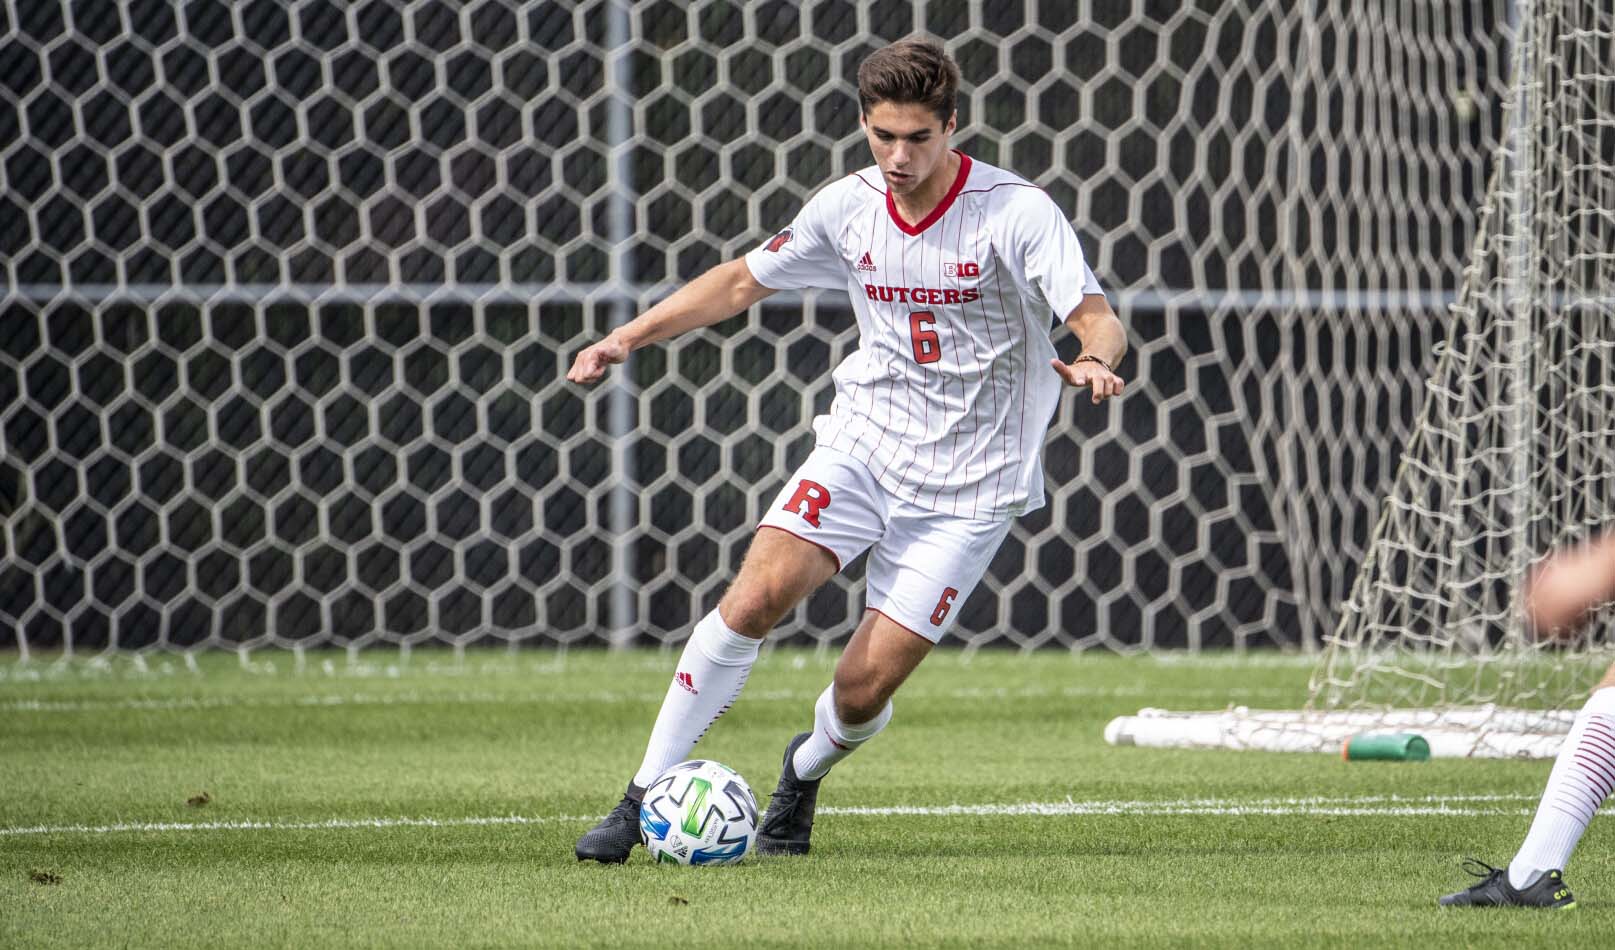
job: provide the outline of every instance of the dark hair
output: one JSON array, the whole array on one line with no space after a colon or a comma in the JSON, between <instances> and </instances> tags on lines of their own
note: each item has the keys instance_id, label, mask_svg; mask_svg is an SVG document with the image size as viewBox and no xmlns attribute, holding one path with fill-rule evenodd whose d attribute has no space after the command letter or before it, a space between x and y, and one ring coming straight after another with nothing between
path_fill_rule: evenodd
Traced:
<instances>
[{"instance_id":1,"label":"dark hair","mask_svg":"<svg viewBox=\"0 0 1615 950\"><path fill-rule=\"evenodd\" d=\"M955 111L960 75L958 67L935 39L916 36L899 40L872 53L862 62L858 70L858 91L862 111L865 115L878 102L911 103L925 106L945 124Z\"/></svg>"}]
</instances>

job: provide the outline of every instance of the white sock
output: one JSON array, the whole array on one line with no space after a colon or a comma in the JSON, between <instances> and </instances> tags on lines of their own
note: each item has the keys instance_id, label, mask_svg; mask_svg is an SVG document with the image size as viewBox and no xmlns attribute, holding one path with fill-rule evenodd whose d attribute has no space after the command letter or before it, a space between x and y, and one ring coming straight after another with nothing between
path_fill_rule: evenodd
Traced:
<instances>
[{"instance_id":1,"label":"white sock","mask_svg":"<svg viewBox=\"0 0 1615 950\"><path fill-rule=\"evenodd\" d=\"M1559 753L1527 837L1508 868L1509 883L1517 889L1524 888L1546 871L1563 868L1597 809L1615 787L1615 687L1595 690L1582 710Z\"/></svg>"},{"instance_id":2,"label":"white sock","mask_svg":"<svg viewBox=\"0 0 1615 950\"><path fill-rule=\"evenodd\" d=\"M696 743L737 698L759 653L761 640L743 636L729 628L715 609L698 622L684 648L651 734L644 758L631 783L642 789L651 784L664 770L687 759Z\"/></svg>"},{"instance_id":3,"label":"white sock","mask_svg":"<svg viewBox=\"0 0 1615 950\"><path fill-rule=\"evenodd\" d=\"M893 714L893 707L890 700L872 721L852 726L842 722L836 713L834 699L834 687L833 683L822 692L815 705L815 726L811 736L797 748L793 758L793 767L798 777L805 780L820 779L836 764L882 730L890 721Z\"/></svg>"}]
</instances>

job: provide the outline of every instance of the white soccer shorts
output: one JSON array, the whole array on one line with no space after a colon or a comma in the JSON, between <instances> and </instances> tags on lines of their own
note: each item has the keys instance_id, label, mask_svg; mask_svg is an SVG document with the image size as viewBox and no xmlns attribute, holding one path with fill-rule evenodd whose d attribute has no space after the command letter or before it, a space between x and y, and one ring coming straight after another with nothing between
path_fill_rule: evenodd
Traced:
<instances>
[{"instance_id":1,"label":"white soccer shorts","mask_svg":"<svg viewBox=\"0 0 1615 950\"><path fill-rule=\"evenodd\" d=\"M835 558L839 571L868 549L866 606L934 644L948 631L1009 530L1009 520L983 521L936 512L897 498L883 489L863 463L838 451L819 446L789 479L758 525L779 529L823 548Z\"/></svg>"}]
</instances>

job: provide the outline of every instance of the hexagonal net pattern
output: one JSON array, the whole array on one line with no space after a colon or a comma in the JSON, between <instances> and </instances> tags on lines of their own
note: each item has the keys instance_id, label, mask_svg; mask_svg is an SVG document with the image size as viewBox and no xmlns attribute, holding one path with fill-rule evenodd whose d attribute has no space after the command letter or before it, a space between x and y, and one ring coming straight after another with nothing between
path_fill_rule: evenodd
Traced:
<instances>
[{"instance_id":1,"label":"hexagonal net pattern","mask_svg":"<svg viewBox=\"0 0 1615 950\"><path fill-rule=\"evenodd\" d=\"M1526 626L1523 601L1526 573L1548 556L1615 529L1615 172L1615 7L1549 1L1526 8L1515 57L1516 94L1476 255L1413 440L1387 498L1369 555L1313 686L1317 708L1378 708L1482 703L1529 708L1576 708L1613 657L1615 605L1602 605L1577 639L1537 638Z\"/></svg>"},{"instance_id":2,"label":"hexagonal net pattern","mask_svg":"<svg viewBox=\"0 0 1615 950\"><path fill-rule=\"evenodd\" d=\"M188 3L137 0L0 5L0 427L0 618L27 649L109 650L678 640L723 591L767 502L812 446L809 420L831 400L829 370L858 344L848 303L840 294L778 295L732 321L637 354L607 385L584 391L563 381L573 353L686 280L775 232L820 184L868 164L852 77L866 52L916 30L941 37L964 71L958 147L1035 180L1067 211L1131 335L1128 397L1099 408L1068 399L1046 444L1052 503L1017 523L956 628L970 644L1128 648L1321 644L1363 556L1470 257L1508 96L1505 2L1107 4L552 0ZM845 636L861 611L861 566L855 564L786 619L779 635L823 642Z\"/></svg>"},{"instance_id":3,"label":"hexagonal net pattern","mask_svg":"<svg viewBox=\"0 0 1615 950\"><path fill-rule=\"evenodd\" d=\"M1414 431L1380 512L1368 554L1312 679L1310 702L1297 712L1236 708L1217 713L1146 713L1116 720L1106 730L1112 742L1334 752L1353 736L1373 732L1418 732L1434 755L1473 757L1555 756L1586 695L1615 657L1615 603L1598 603L1608 557L1582 545L1615 531L1615 182L1615 11L1608 4L1521 3L1510 68L1513 92L1476 247ZM1546 600L1531 607L1532 573L1541 568ZM1528 618L1557 629L1533 630Z\"/></svg>"}]
</instances>

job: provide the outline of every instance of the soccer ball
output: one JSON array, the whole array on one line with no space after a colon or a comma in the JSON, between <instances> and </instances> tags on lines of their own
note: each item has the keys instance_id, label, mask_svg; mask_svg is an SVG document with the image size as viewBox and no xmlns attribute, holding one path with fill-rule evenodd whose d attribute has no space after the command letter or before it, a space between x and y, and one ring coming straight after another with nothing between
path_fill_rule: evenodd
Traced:
<instances>
[{"instance_id":1,"label":"soccer ball","mask_svg":"<svg viewBox=\"0 0 1615 950\"><path fill-rule=\"evenodd\" d=\"M755 796L743 778L733 770L715 761L691 760L668 768L647 788L640 808L640 833L642 843L657 861L685 865L717 865L739 863L752 849L756 839L758 812Z\"/></svg>"}]
</instances>

